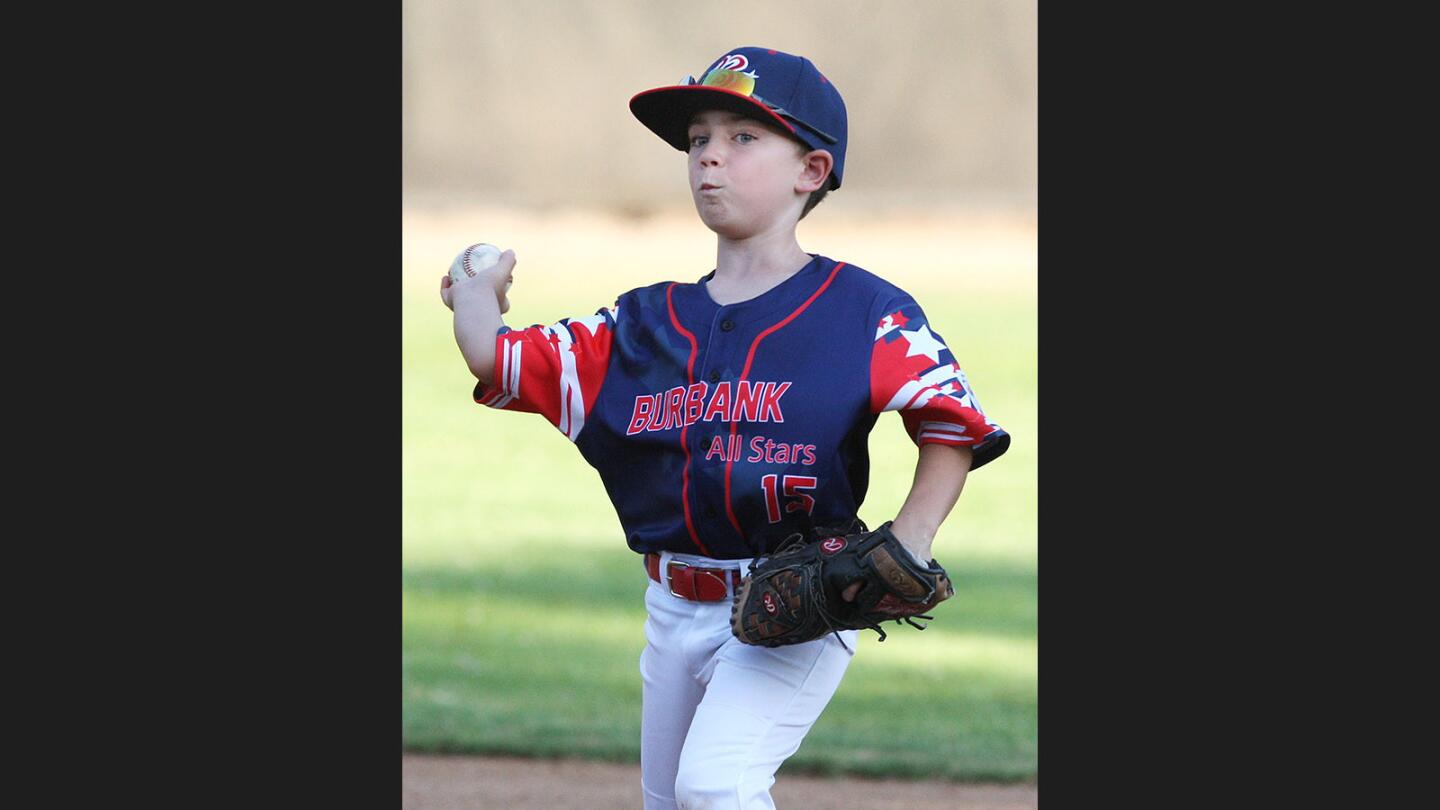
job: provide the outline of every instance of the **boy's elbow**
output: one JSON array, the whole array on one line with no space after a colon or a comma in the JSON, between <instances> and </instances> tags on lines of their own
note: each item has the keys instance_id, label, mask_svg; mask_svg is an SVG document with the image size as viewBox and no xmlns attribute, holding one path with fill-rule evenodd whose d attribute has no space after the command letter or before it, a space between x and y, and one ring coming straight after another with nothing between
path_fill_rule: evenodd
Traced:
<instances>
[{"instance_id":1,"label":"boy's elbow","mask_svg":"<svg viewBox=\"0 0 1440 810\"><path fill-rule=\"evenodd\" d=\"M461 353L470 372L480 383L490 386L495 377L494 367L496 356L493 350L485 352L485 347L476 347L462 340L461 345Z\"/></svg>"}]
</instances>

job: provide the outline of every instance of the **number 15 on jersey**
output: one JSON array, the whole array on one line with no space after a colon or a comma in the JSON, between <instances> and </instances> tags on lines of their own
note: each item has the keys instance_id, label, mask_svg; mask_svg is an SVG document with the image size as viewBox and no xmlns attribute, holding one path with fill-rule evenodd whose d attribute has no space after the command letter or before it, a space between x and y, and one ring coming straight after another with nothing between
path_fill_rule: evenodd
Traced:
<instances>
[{"instance_id":1,"label":"number 15 on jersey","mask_svg":"<svg viewBox=\"0 0 1440 810\"><path fill-rule=\"evenodd\" d=\"M815 502L812 496L806 494L801 490L815 490L818 485L818 480L815 476L785 475L781 484L779 474L770 474L762 477L761 484L765 497L768 519L770 523L779 523L783 516L780 500L781 492L777 491L777 485L785 497L784 513L803 511L807 514L812 514Z\"/></svg>"}]
</instances>

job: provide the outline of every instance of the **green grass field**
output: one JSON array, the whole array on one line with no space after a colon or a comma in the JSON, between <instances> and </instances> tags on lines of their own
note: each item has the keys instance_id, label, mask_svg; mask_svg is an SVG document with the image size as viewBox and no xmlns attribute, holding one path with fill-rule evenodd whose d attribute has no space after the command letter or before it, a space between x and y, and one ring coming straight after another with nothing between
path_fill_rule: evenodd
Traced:
<instances>
[{"instance_id":1,"label":"green grass field","mask_svg":"<svg viewBox=\"0 0 1440 810\"><path fill-rule=\"evenodd\" d=\"M598 477L566 439L539 416L495 412L470 403L472 381L454 344L450 316L435 291L452 253L474 239L437 240L441 247L423 248L408 236L403 288L403 745L411 751L522 754L638 761L645 578L638 556L628 550ZM984 408L1015 437L1007 455L974 474L935 543L935 555L954 576L957 593L924 633L896 626L883 644L863 631L857 656L835 698L784 771L1011 781L1035 778L1037 757L1036 316L1033 266L921 274L865 264L913 293L966 370ZM522 255L509 322L516 326L590 313L627 288L675 275L657 273L637 281L634 266L610 273L590 262L580 275L566 275L561 261L541 248L544 227L485 233ZM893 517L909 488L916 452L894 414L886 414L871 435L872 485L861 515L872 526ZM614 236L636 251L633 233Z\"/></svg>"}]
</instances>

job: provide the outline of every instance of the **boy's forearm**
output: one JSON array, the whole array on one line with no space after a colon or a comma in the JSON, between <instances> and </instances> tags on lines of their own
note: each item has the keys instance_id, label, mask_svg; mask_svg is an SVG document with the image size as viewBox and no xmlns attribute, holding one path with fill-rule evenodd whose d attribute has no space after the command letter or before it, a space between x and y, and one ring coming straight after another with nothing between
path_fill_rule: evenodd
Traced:
<instances>
[{"instance_id":1,"label":"boy's forearm","mask_svg":"<svg viewBox=\"0 0 1440 810\"><path fill-rule=\"evenodd\" d=\"M472 374L483 384L490 385L493 381L495 362L496 334L504 324L498 301L487 289L478 294L456 297L454 309L454 329L456 341Z\"/></svg>"},{"instance_id":2,"label":"boy's forearm","mask_svg":"<svg viewBox=\"0 0 1440 810\"><path fill-rule=\"evenodd\" d=\"M920 447L914 480L910 491L890 529L919 562L925 563L932 559L931 548L935 534L958 500L974 455L969 448L935 444L927 444Z\"/></svg>"}]
</instances>

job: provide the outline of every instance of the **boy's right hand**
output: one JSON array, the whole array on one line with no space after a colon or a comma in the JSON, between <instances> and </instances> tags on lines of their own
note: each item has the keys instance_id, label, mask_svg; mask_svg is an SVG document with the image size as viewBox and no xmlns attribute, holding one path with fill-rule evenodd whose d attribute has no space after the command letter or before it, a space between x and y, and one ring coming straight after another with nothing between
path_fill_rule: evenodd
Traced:
<instances>
[{"instance_id":1,"label":"boy's right hand","mask_svg":"<svg viewBox=\"0 0 1440 810\"><path fill-rule=\"evenodd\" d=\"M510 307L507 293L513 281L512 271L516 263L514 251L506 249L501 255L496 264L479 272L475 277L456 282L448 273L442 276L441 291L442 302L454 312L457 300L461 300L471 295L491 293L495 296L501 314L507 312Z\"/></svg>"}]
</instances>

